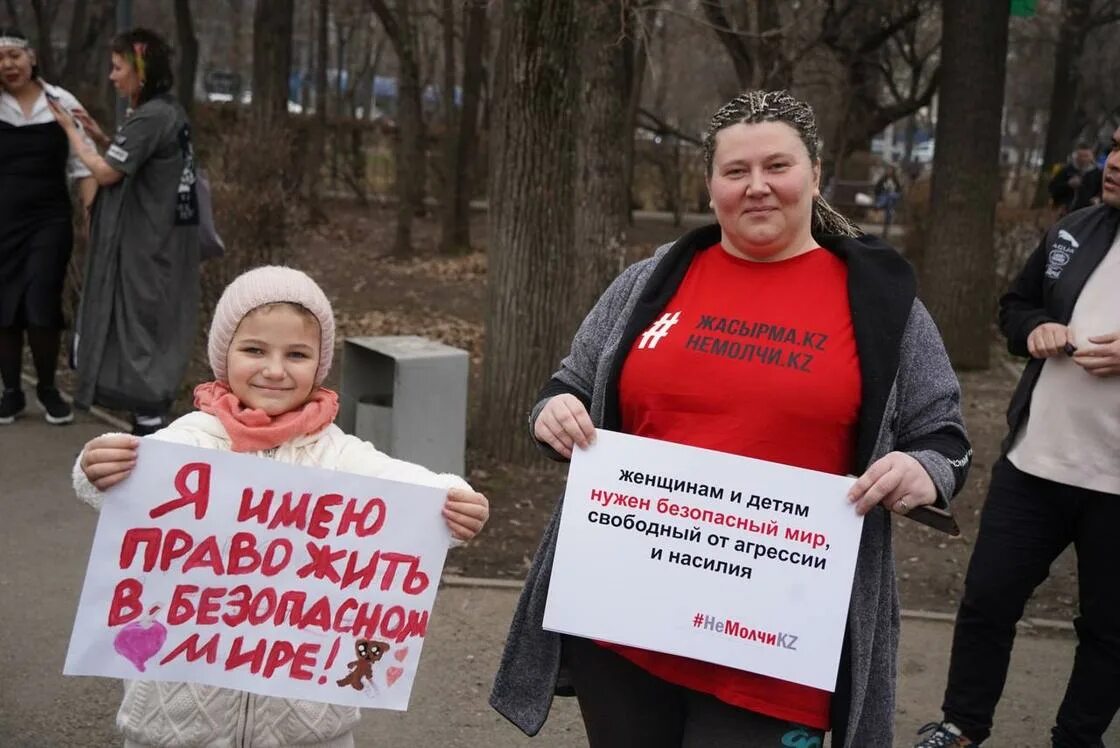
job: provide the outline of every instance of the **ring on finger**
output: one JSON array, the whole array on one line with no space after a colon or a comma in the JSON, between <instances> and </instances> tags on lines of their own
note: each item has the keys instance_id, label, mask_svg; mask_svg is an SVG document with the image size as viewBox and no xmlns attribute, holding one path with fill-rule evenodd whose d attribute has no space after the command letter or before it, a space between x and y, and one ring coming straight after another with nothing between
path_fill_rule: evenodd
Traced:
<instances>
[{"instance_id":1,"label":"ring on finger","mask_svg":"<svg viewBox=\"0 0 1120 748\"><path fill-rule=\"evenodd\" d=\"M905 515L911 510L905 499L899 499L894 505L894 509L900 514Z\"/></svg>"}]
</instances>

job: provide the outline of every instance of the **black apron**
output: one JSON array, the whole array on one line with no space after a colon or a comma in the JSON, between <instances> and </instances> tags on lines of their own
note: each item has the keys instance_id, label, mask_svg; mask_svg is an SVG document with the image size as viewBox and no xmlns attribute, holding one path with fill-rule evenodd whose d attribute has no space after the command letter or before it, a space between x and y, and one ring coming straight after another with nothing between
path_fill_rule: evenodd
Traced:
<instances>
[{"instance_id":1,"label":"black apron","mask_svg":"<svg viewBox=\"0 0 1120 748\"><path fill-rule=\"evenodd\" d=\"M61 304L62 293L73 242L71 206L66 178L69 144L64 129L56 122L19 127L0 121L0 327L41 327L58 329L64 326Z\"/></svg>"}]
</instances>

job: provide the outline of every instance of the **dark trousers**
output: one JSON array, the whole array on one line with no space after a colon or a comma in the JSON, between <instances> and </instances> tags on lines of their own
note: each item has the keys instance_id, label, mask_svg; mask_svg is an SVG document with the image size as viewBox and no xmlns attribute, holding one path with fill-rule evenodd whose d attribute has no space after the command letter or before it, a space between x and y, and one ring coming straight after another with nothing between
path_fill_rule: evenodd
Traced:
<instances>
[{"instance_id":1,"label":"dark trousers","mask_svg":"<svg viewBox=\"0 0 1120 748\"><path fill-rule=\"evenodd\" d=\"M780 748L822 748L824 731L787 722L724 703L712 696L661 680L618 654L584 638L564 636L564 658L568 666L591 748Z\"/></svg>"},{"instance_id":2,"label":"dark trousers","mask_svg":"<svg viewBox=\"0 0 1120 748\"><path fill-rule=\"evenodd\" d=\"M1005 683L1016 626L1034 589L1047 578L1052 561L1072 542L1077 552L1080 605L1075 624L1078 642L1073 668L1052 734L1054 748L1080 748L1102 746L1101 738L1120 706L1120 496L1060 484L1023 473L1002 457L995 465L955 627L948 682L943 707L945 718L960 727L966 736L978 742L989 737L995 710Z\"/></svg>"}]
</instances>

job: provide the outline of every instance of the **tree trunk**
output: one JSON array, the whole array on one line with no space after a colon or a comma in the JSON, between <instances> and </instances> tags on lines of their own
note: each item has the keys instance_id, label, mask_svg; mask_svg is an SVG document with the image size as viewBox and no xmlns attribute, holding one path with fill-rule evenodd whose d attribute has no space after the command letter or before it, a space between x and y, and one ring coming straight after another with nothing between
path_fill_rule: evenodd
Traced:
<instances>
[{"instance_id":1,"label":"tree trunk","mask_svg":"<svg viewBox=\"0 0 1120 748\"><path fill-rule=\"evenodd\" d=\"M629 217L629 186L626 180L626 150L618 145L634 138L626 129L627 100L630 93L627 76L628 56L632 51L631 46L623 43L626 0L590 0L580 5L580 99L582 106L577 124L576 140L577 184L575 207L575 268L578 272L575 292L568 305L575 314L573 328L590 308L614 275L622 270Z\"/></svg>"},{"instance_id":2,"label":"tree trunk","mask_svg":"<svg viewBox=\"0 0 1120 748\"><path fill-rule=\"evenodd\" d=\"M191 9L190 0L175 0L174 6L178 48L178 70L176 75L179 101L189 115L193 110L195 82L199 52L199 43L195 32Z\"/></svg>"},{"instance_id":3,"label":"tree trunk","mask_svg":"<svg viewBox=\"0 0 1120 748\"><path fill-rule=\"evenodd\" d=\"M100 42L104 31L111 29L116 13L116 2L96 3L91 12L89 3L85 0L78 0L74 4L70 30L68 35L65 64L60 72L54 64L57 81L71 91L83 96L89 89L89 70L96 65L100 67L102 56L106 54L105 48Z\"/></svg>"},{"instance_id":4,"label":"tree trunk","mask_svg":"<svg viewBox=\"0 0 1120 748\"><path fill-rule=\"evenodd\" d=\"M341 118L347 116L345 104L348 85L344 81L344 74L349 81L349 66L348 62L349 52L349 41L353 32L345 33L342 23L344 19L339 19L336 23L336 71L335 92L334 113L336 118ZM349 86L353 86L353 80L349 82Z\"/></svg>"},{"instance_id":5,"label":"tree trunk","mask_svg":"<svg viewBox=\"0 0 1120 748\"><path fill-rule=\"evenodd\" d=\"M36 41L35 45L38 65L43 78L49 81L57 79L56 72L56 65L51 35L53 20L53 15L48 12L50 8L44 6L42 0L30 0L35 20L36 32Z\"/></svg>"},{"instance_id":6,"label":"tree trunk","mask_svg":"<svg viewBox=\"0 0 1120 748\"><path fill-rule=\"evenodd\" d=\"M15 0L6 0L5 4L7 15L7 20L6 25L21 29L23 28L19 12L13 1Z\"/></svg>"},{"instance_id":7,"label":"tree trunk","mask_svg":"<svg viewBox=\"0 0 1120 748\"><path fill-rule=\"evenodd\" d=\"M311 156L308 162L307 176L309 188L310 215L313 222L320 223L326 219L321 202L322 177L323 167L326 162L327 110L327 70L329 63L329 43L328 34L330 14L330 0L318 0L316 55L314 71L315 79L315 114L312 126L311 141Z\"/></svg>"},{"instance_id":8,"label":"tree trunk","mask_svg":"<svg viewBox=\"0 0 1120 748\"><path fill-rule=\"evenodd\" d=\"M571 340L575 267L573 248L574 159L563 155L576 153L576 115L579 105L576 4L566 0L526 0L502 3L501 34L496 59L490 137L488 306L481 407L477 442L499 459L525 464L538 455L525 432L525 414Z\"/></svg>"},{"instance_id":9,"label":"tree trunk","mask_svg":"<svg viewBox=\"0 0 1120 748\"><path fill-rule=\"evenodd\" d=\"M412 254L412 221L414 216L423 214L424 183L426 176L425 144L426 140L423 123L417 32L408 0L397 0L393 10L382 0L367 0L380 20L396 52L399 72L397 129L395 136L395 179L398 201L396 233L394 243L394 254L401 258Z\"/></svg>"},{"instance_id":10,"label":"tree trunk","mask_svg":"<svg viewBox=\"0 0 1120 748\"><path fill-rule=\"evenodd\" d=\"M412 219L424 213L423 199L426 174L426 135L423 122L420 75L416 29L409 7L410 0L399 0L397 15L401 21L402 35L398 48L398 57L400 65L399 108L397 139L396 177L399 202L397 228L394 252L398 256L409 256L412 251Z\"/></svg>"},{"instance_id":11,"label":"tree trunk","mask_svg":"<svg viewBox=\"0 0 1120 748\"><path fill-rule=\"evenodd\" d=\"M88 0L75 0L72 11L71 23L67 39L65 64L59 77L66 88L73 90L76 82L75 78L80 71L84 72L85 65L81 65L79 60L82 41L88 22L89 5Z\"/></svg>"},{"instance_id":12,"label":"tree trunk","mask_svg":"<svg viewBox=\"0 0 1120 748\"><path fill-rule=\"evenodd\" d=\"M1063 0L1062 18L1054 63L1054 74L1049 107L1049 116L1043 161L1035 196L1034 207L1042 207L1049 202L1048 184L1054 169L1066 161L1074 145L1077 95L1081 80L1080 60L1089 29L1089 17L1091 0Z\"/></svg>"},{"instance_id":13,"label":"tree trunk","mask_svg":"<svg viewBox=\"0 0 1120 748\"><path fill-rule=\"evenodd\" d=\"M906 119L905 142L902 163L905 168L909 169L913 154L917 132L918 125L916 116L912 114Z\"/></svg>"},{"instance_id":14,"label":"tree trunk","mask_svg":"<svg viewBox=\"0 0 1120 748\"><path fill-rule=\"evenodd\" d=\"M243 85L245 69L243 48L244 22L244 0L228 0L230 8L230 37L229 56L227 62L229 69L236 73L242 89ZM242 90L238 90L234 100L239 102Z\"/></svg>"},{"instance_id":15,"label":"tree trunk","mask_svg":"<svg viewBox=\"0 0 1120 748\"><path fill-rule=\"evenodd\" d=\"M294 0L269 0L268 2L258 1L254 9L252 111L258 123L278 123L286 121L287 115L288 85L292 59L292 41Z\"/></svg>"},{"instance_id":16,"label":"tree trunk","mask_svg":"<svg viewBox=\"0 0 1120 748\"><path fill-rule=\"evenodd\" d=\"M457 200L456 190L461 186L457 175L459 127L455 104L456 66L455 41L455 17L453 0L442 0L441 7L443 78L441 88L444 125L441 143L443 154L443 178L440 211L441 223L440 252L448 254L464 249L454 241Z\"/></svg>"},{"instance_id":17,"label":"tree trunk","mask_svg":"<svg viewBox=\"0 0 1120 748\"><path fill-rule=\"evenodd\" d=\"M972 0L945 0L943 13L942 84L940 94L932 188L930 225L938 228L928 236L923 294L940 329L953 366L966 369L981 369L989 367L990 321L994 316L995 275L993 241L996 203L999 193L1000 131L1005 82L1009 16L1008 2L979 3Z\"/></svg>"},{"instance_id":18,"label":"tree trunk","mask_svg":"<svg viewBox=\"0 0 1120 748\"><path fill-rule=\"evenodd\" d=\"M640 32L639 21L636 16L639 10L632 8L626 15L628 26L623 42L625 48L627 91L625 118L624 157L624 176L628 206L628 223L633 226L633 214L630 209L635 205L631 192L634 180L636 157L636 142L635 135L648 58L646 35ZM656 14L654 9L644 11L652 15Z\"/></svg>"},{"instance_id":19,"label":"tree trunk","mask_svg":"<svg viewBox=\"0 0 1120 748\"><path fill-rule=\"evenodd\" d=\"M454 181L454 217L451 229L450 245L466 251L471 248L470 221L470 202L473 192L476 153L478 134L480 97L483 81L486 42L488 34L487 11L487 0L468 0L465 10L463 52L463 77L461 106L458 122L455 161L451 177Z\"/></svg>"}]
</instances>

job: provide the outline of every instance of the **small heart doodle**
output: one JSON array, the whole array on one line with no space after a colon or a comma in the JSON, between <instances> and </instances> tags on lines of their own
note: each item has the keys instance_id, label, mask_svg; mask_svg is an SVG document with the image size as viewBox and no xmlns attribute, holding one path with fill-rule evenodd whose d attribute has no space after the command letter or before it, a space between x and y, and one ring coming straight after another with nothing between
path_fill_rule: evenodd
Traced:
<instances>
[{"instance_id":1,"label":"small heart doodle","mask_svg":"<svg viewBox=\"0 0 1120 748\"><path fill-rule=\"evenodd\" d=\"M167 638L167 631L163 624L158 621L138 622L127 625L118 632L114 639L114 650L131 662L138 671L145 672L147 661L160 651Z\"/></svg>"},{"instance_id":2,"label":"small heart doodle","mask_svg":"<svg viewBox=\"0 0 1120 748\"><path fill-rule=\"evenodd\" d=\"M391 688L404 673L404 669L394 666L388 668L386 671L386 682Z\"/></svg>"},{"instance_id":3,"label":"small heart doodle","mask_svg":"<svg viewBox=\"0 0 1120 748\"><path fill-rule=\"evenodd\" d=\"M403 663L407 656L409 651L409 647L404 647L394 650L393 656L396 660Z\"/></svg>"}]
</instances>

